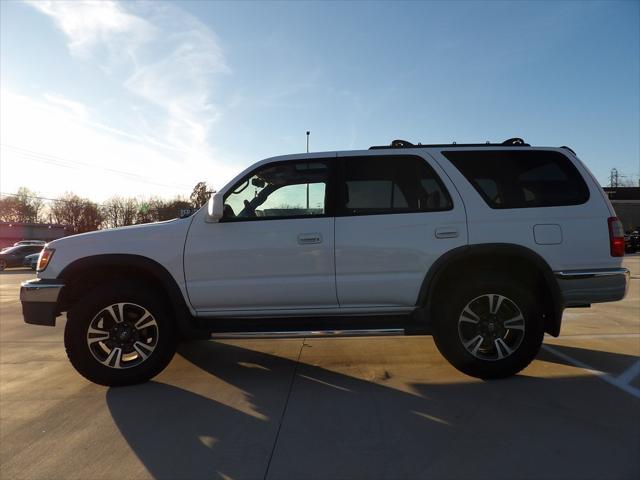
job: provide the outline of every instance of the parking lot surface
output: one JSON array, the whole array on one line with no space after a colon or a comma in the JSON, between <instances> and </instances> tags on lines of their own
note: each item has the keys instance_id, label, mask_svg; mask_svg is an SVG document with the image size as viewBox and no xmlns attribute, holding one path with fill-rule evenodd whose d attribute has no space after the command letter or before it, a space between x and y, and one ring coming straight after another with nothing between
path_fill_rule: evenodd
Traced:
<instances>
[{"instance_id":1,"label":"parking lot surface","mask_svg":"<svg viewBox=\"0 0 640 480\"><path fill-rule=\"evenodd\" d=\"M0 272L0 478L5 479L136 479L140 478L399 479L449 478L502 479L640 479L640 256L629 256L624 263L634 273L625 301L566 311L560 338L548 337L536 361L518 376L505 380L485 382L460 374L441 357L430 337L399 337L191 342L183 345L168 368L152 382L134 387L108 388L91 384L78 375L67 361L62 341L64 318L53 328L24 325L18 298L19 283L34 276L28 269Z\"/></svg>"}]
</instances>

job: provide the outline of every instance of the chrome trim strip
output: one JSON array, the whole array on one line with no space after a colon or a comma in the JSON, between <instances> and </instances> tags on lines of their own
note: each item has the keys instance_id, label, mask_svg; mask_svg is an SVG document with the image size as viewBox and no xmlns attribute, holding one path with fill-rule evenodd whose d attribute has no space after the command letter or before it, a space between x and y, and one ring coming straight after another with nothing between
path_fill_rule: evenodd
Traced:
<instances>
[{"instance_id":1,"label":"chrome trim strip","mask_svg":"<svg viewBox=\"0 0 640 480\"><path fill-rule=\"evenodd\" d=\"M571 270L554 272L555 276L559 278L568 280L582 278L604 277L609 276L624 275L629 276L631 272L626 268L616 268L614 269L603 269L581 270Z\"/></svg>"},{"instance_id":2,"label":"chrome trim strip","mask_svg":"<svg viewBox=\"0 0 640 480\"><path fill-rule=\"evenodd\" d=\"M330 337L350 337L373 336L390 336L405 335L405 330L401 328L391 328L389 329L348 330L320 330L304 331L246 332L231 332L211 333L211 338L218 340L228 339L275 338L300 338L309 337L313 338Z\"/></svg>"},{"instance_id":3,"label":"chrome trim strip","mask_svg":"<svg viewBox=\"0 0 640 480\"><path fill-rule=\"evenodd\" d=\"M20 302L46 302L53 303L57 302L60 292L65 285L61 283L45 283L40 279L33 279L21 283L20 296Z\"/></svg>"}]
</instances>

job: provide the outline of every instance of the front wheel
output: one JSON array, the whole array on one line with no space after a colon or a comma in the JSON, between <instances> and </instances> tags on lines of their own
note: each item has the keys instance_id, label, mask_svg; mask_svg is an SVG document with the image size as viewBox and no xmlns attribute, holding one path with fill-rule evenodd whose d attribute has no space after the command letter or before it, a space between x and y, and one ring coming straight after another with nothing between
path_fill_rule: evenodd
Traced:
<instances>
[{"instance_id":1,"label":"front wheel","mask_svg":"<svg viewBox=\"0 0 640 480\"><path fill-rule=\"evenodd\" d=\"M158 296L133 284L120 283L99 286L79 301L69 310L67 323L65 329L65 345L68 358L79 373L92 382L109 386L129 385L144 382L158 374L168 365L176 350L176 339L168 308L164 303L158 300Z\"/></svg>"},{"instance_id":2,"label":"front wheel","mask_svg":"<svg viewBox=\"0 0 640 480\"><path fill-rule=\"evenodd\" d=\"M451 292L447 299L438 299L445 304L439 308L434 328L434 339L439 350L454 367L466 374L485 379L509 377L524 369L535 357L541 348L544 332L542 317L534 297L525 286L515 282L492 279L476 280L469 284Z\"/></svg>"}]
</instances>

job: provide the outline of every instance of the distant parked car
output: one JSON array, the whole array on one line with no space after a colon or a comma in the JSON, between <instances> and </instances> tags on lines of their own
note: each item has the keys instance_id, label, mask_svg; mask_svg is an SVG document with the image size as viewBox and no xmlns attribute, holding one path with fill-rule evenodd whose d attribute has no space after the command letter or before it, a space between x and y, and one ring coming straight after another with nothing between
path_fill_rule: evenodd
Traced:
<instances>
[{"instance_id":1,"label":"distant parked car","mask_svg":"<svg viewBox=\"0 0 640 480\"><path fill-rule=\"evenodd\" d=\"M625 248L625 253L634 253L640 250L640 234L637 230L633 232L627 232L624 234Z\"/></svg>"},{"instance_id":2,"label":"distant parked car","mask_svg":"<svg viewBox=\"0 0 640 480\"><path fill-rule=\"evenodd\" d=\"M15 241L14 246L33 245L38 245L43 246L47 243L46 242L42 240L22 240L17 242L16 243Z\"/></svg>"},{"instance_id":3,"label":"distant parked car","mask_svg":"<svg viewBox=\"0 0 640 480\"><path fill-rule=\"evenodd\" d=\"M26 256L23 261L23 265L24 267L28 267L35 271L37 267L38 260L40 253L39 251L38 253L34 253Z\"/></svg>"},{"instance_id":4,"label":"distant parked car","mask_svg":"<svg viewBox=\"0 0 640 480\"><path fill-rule=\"evenodd\" d=\"M0 272L6 268L19 267L23 266L23 261L26 256L36 253L40 253L43 248L43 245L21 245L10 247L0 252Z\"/></svg>"}]
</instances>

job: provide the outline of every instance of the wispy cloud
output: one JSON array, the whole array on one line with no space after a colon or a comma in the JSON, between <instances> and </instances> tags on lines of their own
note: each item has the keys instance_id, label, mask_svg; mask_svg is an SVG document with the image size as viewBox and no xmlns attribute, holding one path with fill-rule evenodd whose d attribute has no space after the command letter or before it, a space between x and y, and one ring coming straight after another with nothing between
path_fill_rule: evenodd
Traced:
<instances>
[{"instance_id":1,"label":"wispy cloud","mask_svg":"<svg viewBox=\"0 0 640 480\"><path fill-rule=\"evenodd\" d=\"M50 103L56 106L62 107L63 110L67 113L69 113L78 118L84 120L88 120L88 110L86 106L80 102L74 101L69 99L64 96L59 94L45 93L44 98Z\"/></svg>"},{"instance_id":2,"label":"wispy cloud","mask_svg":"<svg viewBox=\"0 0 640 480\"><path fill-rule=\"evenodd\" d=\"M65 35L70 53L82 61L94 62L121 85L124 93L132 94L138 105L131 105L127 128L157 144L163 144L193 159L205 160L214 153L208 139L213 124L221 115L220 109L211 101L217 75L229 71L222 49L214 32L193 16L174 6L164 3L120 3L109 1L28 1L30 5L50 17Z\"/></svg>"},{"instance_id":3,"label":"wispy cloud","mask_svg":"<svg viewBox=\"0 0 640 480\"><path fill-rule=\"evenodd\" d=\"M46 196L56 197L67 189L100 202L115 193L142 197L156 195L170 197L178 194L187 195L198 181L212 179L202 176L206 168L179 168L174 151L166 149L135 136L92 121L90 108L78 102L70 100L59 94L46 94L41 98L35 98L10 91L3 86L0 90L0 123L2 130L0 173L0 191L13 192L24 184ZM220 181L231 179L236 172L220 162L213 170ZM222 184L211 183L216 188Z\"/></svg>"},{"instance_id":4,"label":"wispy cloud","mask_svg":"<svg viewBox=\"0 0 640 480\"><path fill-rule=\"evenodd\" d=\"M152 37L155 32L153 26L145 20L127 12L121 5L115 2L98 0L94 1L57 1L27 0L27 3L43 13L53 18L58 28L66 34L69 41L68 45L72 54L82 57L87 57L91 55L93 49L104 43L109 44L117 40L130 42L143 42Z\"/></svg>"}]
</instances>

